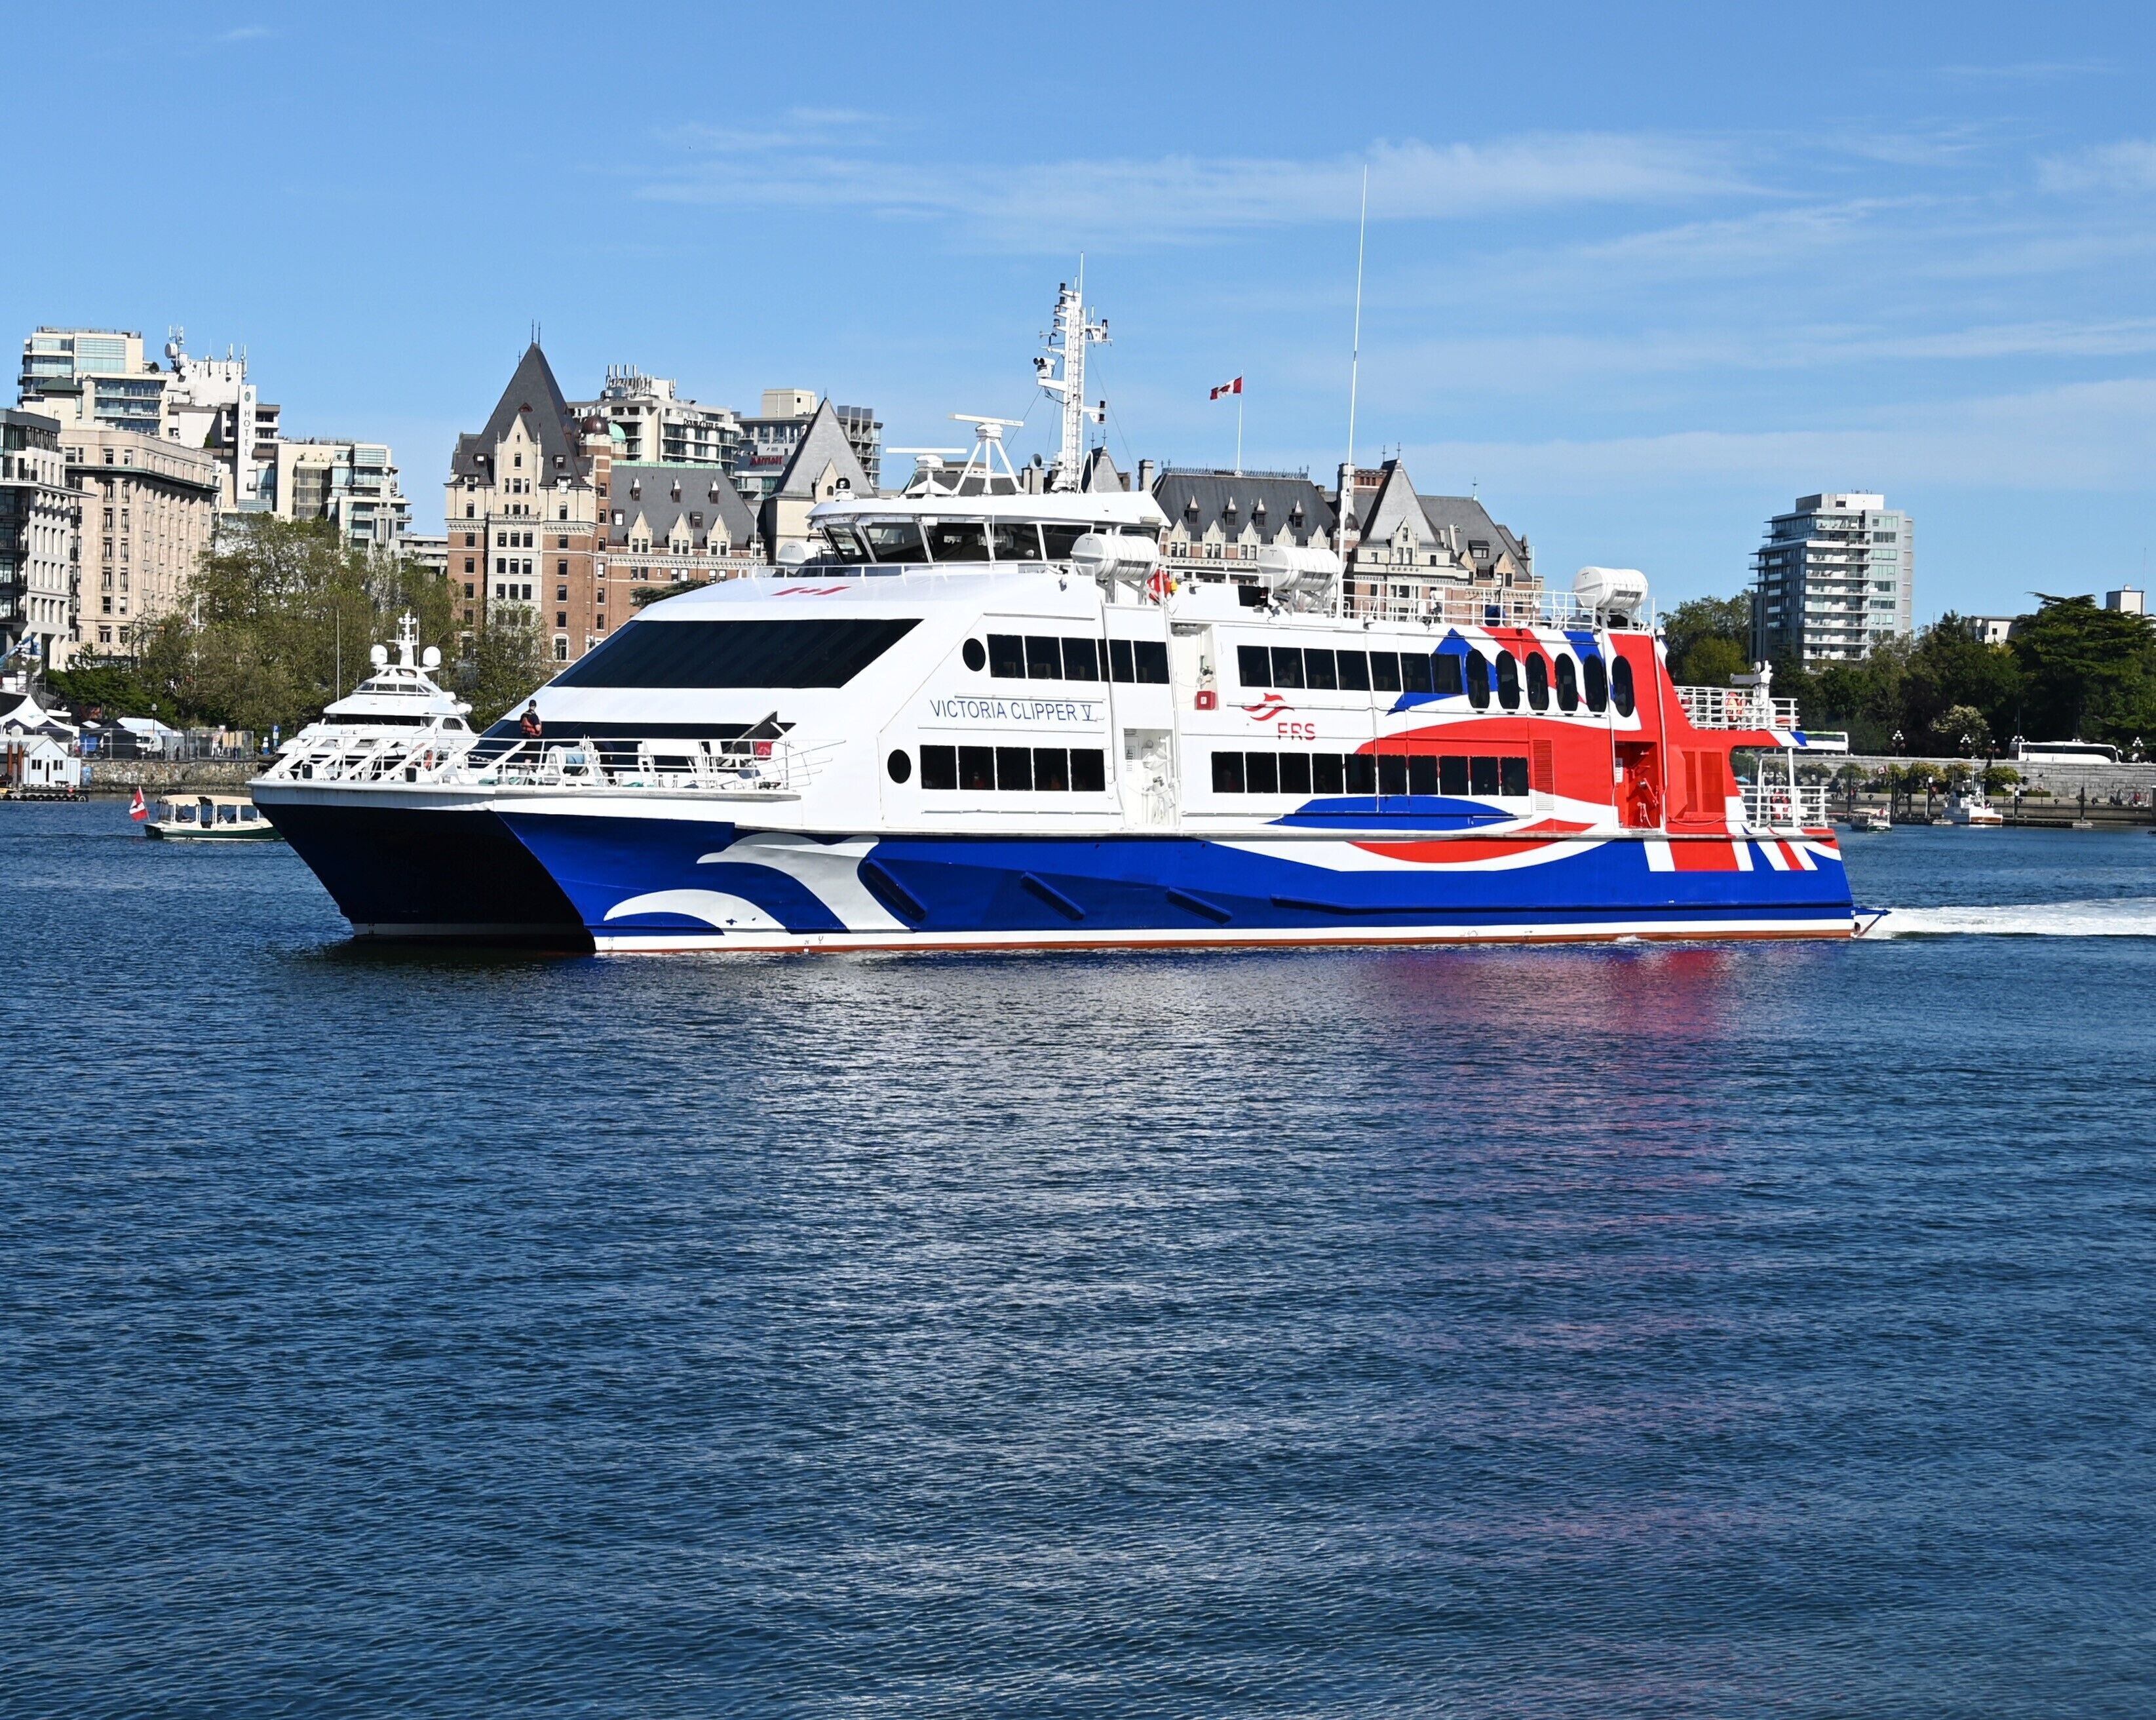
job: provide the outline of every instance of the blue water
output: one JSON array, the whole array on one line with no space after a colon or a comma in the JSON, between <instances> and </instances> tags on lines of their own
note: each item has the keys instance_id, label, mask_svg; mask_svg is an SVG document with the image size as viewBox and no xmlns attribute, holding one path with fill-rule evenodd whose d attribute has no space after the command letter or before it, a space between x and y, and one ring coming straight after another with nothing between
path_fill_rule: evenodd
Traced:
<instances>
[{"instance_id":1,"label":"blue water","mask_svg":"<svg viewBox=\"0 0 2156 1720\"><path fill-rule=\"evenodd\" d=\"M0 1020L12 1115L0 1158L0 1712L19 1714L2144 1716L2156 1710L2156 843L2148 834L1910 830L1848 839L1859 900L1938 915L1994 910L1990 929L1839 945L1130 957L577 959L362 950L288 850L153 845L106 805L0 808Z\"/></svg>"}]
</instances>

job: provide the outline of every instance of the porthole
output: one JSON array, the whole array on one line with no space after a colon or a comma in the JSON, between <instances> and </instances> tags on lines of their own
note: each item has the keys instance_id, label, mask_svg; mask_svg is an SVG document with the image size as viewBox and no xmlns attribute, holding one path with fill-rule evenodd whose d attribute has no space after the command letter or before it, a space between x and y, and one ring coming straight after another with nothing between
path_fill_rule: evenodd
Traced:
<instances>
[{"instance_id":1,"label":"porthole","mask_svg":"<svg viewBox=\"0 0 2156 1720\"><path fill-rule=\"evenodd\" d=\"M963 644L962 655L966 667L971 671L978 672L984 668L987 660L985 647L980 640L969 638Z\"/></svg>"},{"instance_id":2,"label":"porthole","mask_svg":"<svg viewBox=\"0 0 2156 1720\"><path fill-rule=\"evenodd\" d=\"M902 748L892 750L887 759L887 772L893 783L902 784L909 781L912 773L911 761L908 752Z\"/></svg>"}]
</instances>

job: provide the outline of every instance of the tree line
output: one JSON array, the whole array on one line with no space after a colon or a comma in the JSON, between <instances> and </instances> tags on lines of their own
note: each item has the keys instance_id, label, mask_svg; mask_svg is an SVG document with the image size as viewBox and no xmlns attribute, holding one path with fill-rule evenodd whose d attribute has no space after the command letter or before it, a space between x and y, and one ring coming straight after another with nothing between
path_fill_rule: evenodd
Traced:
<instances>
[{"instance_id":1,"label":"tree line","mask_svg":"<svg viewBox=\"0 0 2156 1720\"><path fill-rule=\"evenodd\" d=\"M218 544L201 558L175 611L143 626L127 659L79 654L69 670L49 673L48 685L77 706L101 706L116 714L153 716L172 726L295 732L367 675L371 645L394 639L401 615L414 614L422 645L440 648L445 668L439 680L472 702L475 727L492 722L545 681L554 670L536 615L522 608L499 611L462 656L449 584L430 569L408 558L367 554L343 544L332 522L248 515L221 532Z\"/></svg>"},{"instance_id":2,"label":"tree line","mask_svg":"<svg viewBox=\"0 0 2156 1720\"><path fill-rule=\"evenodd\" d=\"M1852 752L1979 756L2002 750L2012 737L2107 742L2123 747L2156 742L2156 629L2140 615L2099 608L2092 597L2041 597L2038 608L2018 619L2005 644L1985 644L1972 622L1951 612L1915 634L1881 642L1861 660L1806 668L1793 656L1774 662L1774 692L1798 701L1805 728L1848 732ZM1694 600L1676 607L1664 621L1672 676L1682 685L1727 685L1730 674L1750 667L1751 606L1748 596Z\"/></svg>"}]
</instances>

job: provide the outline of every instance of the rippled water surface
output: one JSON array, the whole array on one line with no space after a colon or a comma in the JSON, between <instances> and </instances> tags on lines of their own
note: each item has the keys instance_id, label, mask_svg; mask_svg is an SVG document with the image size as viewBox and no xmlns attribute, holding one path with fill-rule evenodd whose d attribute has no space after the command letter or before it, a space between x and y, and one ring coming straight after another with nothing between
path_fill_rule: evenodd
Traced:
<instances>
[{"instance_id":1,"label":"rippled water surface","mask_svg":"<svg viewBox=\"0 0 2156 1720\"><path fill-rule=\"evenodd\" d=\"M110 805L0 808L0 1017L11 1111L0 1166L0 1711L12 1714L2122 1715L2156 1712L2156 839L2133 834L1903 830L1848 839L1860 901L1907 908L1906 935L1861 944L1195 956L585 960L362 950L290 851L150 845Z\"/></svg>"}]
</instances>

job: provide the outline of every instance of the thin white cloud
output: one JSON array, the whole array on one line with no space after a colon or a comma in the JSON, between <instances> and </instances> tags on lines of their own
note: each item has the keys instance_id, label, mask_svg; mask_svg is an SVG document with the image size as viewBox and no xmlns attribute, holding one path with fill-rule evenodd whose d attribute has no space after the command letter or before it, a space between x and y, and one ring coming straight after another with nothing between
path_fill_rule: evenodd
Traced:
<instances>
[{"instance_id":1,"label":"thin white cloud","mask_svg":"<svg viewBox=\"0 0 2156 1720\"><path fill-rule=\"evenodd\" d=\"M2069 155L2049 158L2041 165L2041 182L2046 189L2058 192L2110 191L2138 193L2156 190L2156 140L2125 140Z\"/></svg>"},{"instance_id":2,"label":"thin white cloud","mask_svg":"<svg viewBox=\"0 0 2156 1720\"><path fill-rule=\"evenodd\" d=\"M1366 165L1373 220L1433 220L1566 205L1663 203L1740 189L1743 182L1719 147L1684 141L1604 134L1536 135L1481 144L1382 143L1363 156L1314 160L1174 156L991 167L894 162L865 150L804 149L798 130L782 125L763 132L712 131L682 140L699 160L678 164L639 189L649 200L719 205L845 208L886 217L957 218L1017 249L1065 249L1073 236L1157 239L1355 218Z\"/></svg>"},{"instance_id":3,"label":"thin white cloud","mask_svg":"<svg viewBox=\"0 0 2156 1720\"><path fill-rule=\"evenodd\" d=\"M266 26L251 25L235 28L222 33L217 39L220 43L233 44L270 39L275 33Z\"/></svg>"}]
</instances>

